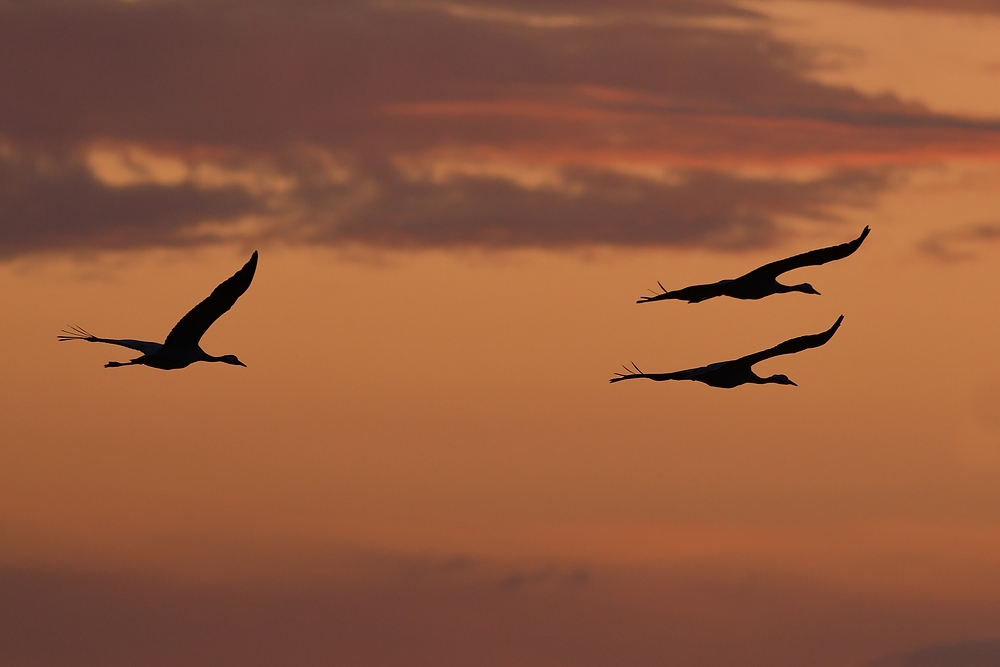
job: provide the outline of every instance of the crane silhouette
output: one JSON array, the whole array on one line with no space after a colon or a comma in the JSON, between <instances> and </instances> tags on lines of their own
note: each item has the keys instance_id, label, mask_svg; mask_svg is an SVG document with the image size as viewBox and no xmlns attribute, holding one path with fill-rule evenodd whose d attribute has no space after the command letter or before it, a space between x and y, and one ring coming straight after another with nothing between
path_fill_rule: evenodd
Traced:
<instances>
[{"instance_id":1,"label":"crane silhouette","mask_svg":"<svg viewBox=\"0 0 1000 667\"><path fill-rule=\"evenodd\" d=\"M764 379L753 372L752 366L767 359L777 356L796 353L804 350L821 346L830 340L839 327L845 316L841 315L835 323L825 332L797 337L783 342L771 348L733 360L714 363L707 366L668 373L644 373L633 363L633 368L624 367L627 373L615 373L616 377L610 379L611 383L638 378L644 378L656 381L675 380L692 380L701 382L713 387L732 388L746 383L797 385L785 375L773 375Z\"/></svg>"},{"instance_id":2,"label":"crane silhouette","mask_svg":"<svg viewBox=\"0 0 1000 667\"><path fill-rule=\"evenodd\" d=\"M127 362L110 361L104 367L119 367L133 365L143 365L164 370L180 369L198 361L219 362L246 367L235 355L212 356L203 351L199 344L201 338L212 324L233 306L239 297L248 289L254 276L259 255L255 250L251 257L239 271L216 287L209 296L193 308L179 320L162 343L125 339L114 339L100 338L76 326L63 331L63 335L58 336L58 341L79 340L117 345L139 351L142 355Z\"/></svg>"},{"instance_id":3,"label":"crane silhouette","mask_svg":"<svg viewBox=\"0 0 1000 667\"><path fill-rule=\"evenodd\" d=\"M646 303L670 299L684 300L690 303L696 303L720 296L727 296L739 299L759 299L773 294L797 291L812 294L820 294L809 284L785 285L776 281L779 275L794 269L807 266L820 265L847 257L856 251L870 232L870 228L866 226L860 236L855 240L834 246L813 250L767 264L735 279L722 280L715 283L689 286L678 290L669 291L658 282L662 291L648 296L642 296L636 303Z\"/></svg>"}]
</instances>

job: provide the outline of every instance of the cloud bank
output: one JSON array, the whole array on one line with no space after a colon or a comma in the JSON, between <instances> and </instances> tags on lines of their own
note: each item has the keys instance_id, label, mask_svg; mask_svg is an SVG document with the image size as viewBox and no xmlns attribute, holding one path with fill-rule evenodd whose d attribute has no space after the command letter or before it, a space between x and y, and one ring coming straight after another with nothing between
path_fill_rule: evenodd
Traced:
<instances>
[{"instance_id":1,"label":"cloud bank","mask_svg":"<svg viewBox=\"0 0 1000 667\"><path fill-rule=\"evenodd\" d=\"M35 665L124 667L139 664L155 666L261 665L433 665L437 667L516 664L525 666L688 665L715 667L749 663L775 666L868 664L896 646L924 646L929 638L949 638L998 624L996 605L844 592L792 578L753 572L716 574L680 569L658 571L584 570L550 566L507 569L502 564L459 559L453 562L380 561L375 574L314 580L306 584L278 584L273 582L187 583L134 574L70 572L47 569L0 568L0 661L12 667ZM981 667L996 664L997 642L952 644L945 642L932 648L916 648L875 664L886 667Z\"/></svg>"},{"instance_id":2,"label":"cloud bank","mask_svg":"<svg viewBox=\"0 0 1000 667\"><path fill-rule=\"evenodd\" d=\"M917 649L871 663L868 667L992 667L1000 663L1000 641L968 641L928 646Z\"/></svg>"},{"instance_id":3,"label":"cloud bank","mask_svg":"<svg viewBox=\"0 0 1000 667\"><path fill-rule=\"evenodd\" d=\"M239 239L399 247L568 247L593 244L746 247L768 243L786 216L829 222L837 205L867 205L891 184L891 174L900 165L933 163L949 155L1000 154L1000 123L934 114L888 96L873 97L807 79L816 55L770 36L764 18L728 2L529 3L341 2L254 0L250 2L170 0L129 3L93 0L71 3L54 1L0 3L0 88L10 93L0 97L0 257L44 250L189 245Z\"/></svg>"}]
</instances>

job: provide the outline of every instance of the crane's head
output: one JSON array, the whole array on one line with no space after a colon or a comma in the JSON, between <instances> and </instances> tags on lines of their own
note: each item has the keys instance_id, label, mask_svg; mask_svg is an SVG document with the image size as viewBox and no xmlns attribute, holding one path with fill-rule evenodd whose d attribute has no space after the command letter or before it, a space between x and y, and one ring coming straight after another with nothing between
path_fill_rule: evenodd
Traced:
<instances>
[{"instance_id":1,"label":"crane's head","mask_svg":"<svg viewBox=\"0 0 1000 667\"><path fill-rule=\"evenodd\" d=\"M805 283L796 285L792 288L803 293L819 295L820 294L811 284Z\"/></svg>"},{"instance_id":2,"label":"crane's head","mask_svg":"<svg viewBox=\"0 0 1000 667\"><path fill-rule=\"evenodd\" d=\"M772 383L786 385L798 386L797 384L785 375L781 374L777 374L771 376L764 379L764 383Z\"/></svg>"},{"instance_id":3,"label":"crane's head","mask_svg":"<svg viewBox=\"0 0 1000 667\"><path fill-rule=\"evenodd\" d=\"M239 360L235 355L230 354L228 355L223 355L216 360L229 364L245 367L247 366Z\"/></svg>"}]
</instances>

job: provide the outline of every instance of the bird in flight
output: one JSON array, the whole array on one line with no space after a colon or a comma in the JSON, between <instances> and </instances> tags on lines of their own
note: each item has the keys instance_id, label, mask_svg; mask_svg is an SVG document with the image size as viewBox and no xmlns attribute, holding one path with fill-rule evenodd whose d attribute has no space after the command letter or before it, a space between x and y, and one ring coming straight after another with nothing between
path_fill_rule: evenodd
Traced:
<instances>
[{"instance_id":1,"label":"bird in flight","mask_svg":"<svg viewBox=\"0 0 1000 667\"><path fill-rule=\"evenodd\" d=\"M794 269L807 266L820 265L847 257L856 251L870 232L870 228L866 226L858 238L846 243L810 251L764 265L738 278L723 280L710 284L695 285L676 290L669 291L658 282L662 291L651 295L641 297L636 303L646 303L669 299L685 300L690 303L697 303L714 297L725 296L741 299L759 299L773 294L797 291L812 294L820 294L809 284L785 285L776 281L779 275Z\"/></svg>"},{"instance_id":2,"label":"bird in flight","mask_svg":"<svg viewBox=\"0 0 1000 667\"><path fill-rule=\"evenodd\" d=\"M128 339L110 339L97 337L78 327L73 327L57 337L59 341L78 340L113 344L139 351L142 355L127 362L110 361L104 367L117 367L133 365L144 365L164 370L179 369L198 361L221 362L233 365L246 366L233 354L215 357L204 352L198 343L210 326L222 315L230 309L251 284L257 266L258 254L255 250L247 263L231 277L220 284L211 294L182 317L170 332L163 343L150 342Z\"/></svg>"},{"instance_id":3,"label":"bird in flight","mask_svg":"<svg viewBox=\"0 0 1000 667\"><path fill-rule=\"evenodd\" d=\"M777 356L796 353L804 350L821 346L830 340L839 327L843 319L842 314L831 328L822 333L802 336L788 340L768 349L733 360L714 363L707 366L668 373L643 373L633 362L633 368L625 367L626 373L615 373L616 377L610 378L611 383L638 378L647 378L655 381L676 380L692 380L701 382L713 387L732 388L746 383L797 385L785 375L773 375L764 379L753 372L752 366L764 360Z\"/></svg>"}]
</instances>

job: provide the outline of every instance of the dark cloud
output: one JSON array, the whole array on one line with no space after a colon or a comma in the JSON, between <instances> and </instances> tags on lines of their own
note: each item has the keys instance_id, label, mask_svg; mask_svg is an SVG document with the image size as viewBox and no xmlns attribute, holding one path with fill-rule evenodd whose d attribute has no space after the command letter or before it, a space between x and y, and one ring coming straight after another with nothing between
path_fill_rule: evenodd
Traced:
<instances>
[{"instance_id":1,"label":"dark cloud","mask_svg":"<svg viewBox=\"0 0 1000 667\"><path fill-rule=\"evenodd\" d=\"M804 182L782 179L750 179L707 170L689 170L670 176L667 183L590 168L542 169L538 184L527 187L512 181L509 173L468 175L469 164L435 181L385 168L366 173L356 166L339 179L319 172L320 165L288 161L283 171L261 177L260 193L239 185L199 184L194 166L184 182L168 185L146 182L108 186L74 161L40 167L26 161L0 161L0 256L36 249L128 248L146 245L184 246L235 238L277 236L322 244L359 243L396 248L419 248L456 245L504 248L531 246L557 248L589 244L709 246L732 249L764 245L773 240L775 216L793 214L819 220L831 220L826 207L839 203L866 204L890 180L886 170L845 170ZM274 222L248 226L242 233L236 225L247 218ZM237 172L228 179L241 184L253 174Z\"/></svg>"},{"instance_id":2,"label":"dark cloud","mask_svg":"<svg viewBox=\"0 0 1000 667\"><path fill-rule=\"evenodd\" d=\"M163 0L127 3L97 0L75 2L15 0L0 4L0 143L2 255L41 249L203 243L242 234L321 243L357 242L398 246L456 245L561 247L583 244L700 244L735 248L772 239L777 215L827 219L833 204L865 202L889 185L884 167L949 152L994 151L1000 143L1000 124L937 115L889 96L873 97L809 80L814 55L770 36L762 18L729 2L692 1L485 3ZM91 157L99 149L122 155L135 150L180 161L189 172L185 178L100 172ZM9 155L60 164L57 174L33 174ZM749 177L737 168L746 163L772 165L774 174ZM821 172L806 179L786 173L797 165L817 165ZM709 18L740 22L740 28L718 28ZM670 169L669 178L639 172ZM405 165L424 165L422 177Z\"/></svg>"},{"instance_id":3,"label":"dark cloud","mask_svg":"<svg viewBox=\"0 0 1000 667\"><path fill-rule=\"evenodd\" d=\"M207 191L186 183L169 186L142 184L126 188L111 187L98 181L80 164L73 161L47 159L42 153L29 156L8 156L7 160L0 159L0 256L8 256L30 250L49 248L128 247L153 244L176 245L191 243L183 237L200 223L212 220L228 220L263 210L262 203L242 189L230 187Z\"/></svg>"},{"instance_id":4,"label":"dark cloud","mask_svg":"<svg viewBox=\"0 0 1000 667\"><path fill-rule=\"evenodd\" d=\"M944 120L888 97L871 98L848 89L828 87L801 76L812 66L807 52L771 38L763 29L735 31L669 21L672 16L689 14L694 3L667 4L654 23L646 12L607 11L611 4L576 7L572 15L583 23L537 27L520 23L489 4L252 2L85 2L75 3L25 3L6 10L0 23L0 86L13 93L0 100L0 129L13 140L66 141L103 137L149 142L202 142L215 145L274 146L296 141L367 147L394 131L392 122L371 117L383 104L553 96L575 85L601 86L654 95L669 103L667 110L846 119L864 123L938 123ZM428 146L452 137L447 127L432 127L428 137L404 127L400 140ZM701 14L732 14L719 3L704 3ZM477 139L513 139L482 128ZM558 18L564 14L538 12L527 15ZM469 8L467 13L447 12L453 5Z\"/></svg>"},{"instance_id":5,"label":"dark cloud","mask_svg":"<svg viewBox=\"0 0 1000 667\"><path fill-rule=\"evenodd\" d=\"M527 571L519 569L512 571L503 577L500 584L505 589L513 591L528 586L549 584L554 585L566 585L577 586L587 584L590 580L590 574L588 570L580 568L562 572L558 567L550 565Z\"/></svg>"},{"instance_id":6,"label":"dark cloud","mask_svg":"<svg viewBox=\"0 0 1000 667\"><path fill-rule=\"evenodd\" d=\"M763 245L772 240L774 215L793 214L828 220L827 205L844 202L863 203L887 184L887 174L877 171L847 171L804 183L774 179L751 180L708 171L683 173L677 184L661 184L638 178L569 169L567 189L578 184L579 192L543 189L527 190L499 179L460 178L451 183L432 186L398 182L354 220L333 231L331 240L354 240L399 247L462 244L501 247L531 246L552 247L597 243L616 245L705 245L734 248Z\"/></svg>"},{"instance_id":7,"label":"dark cloud","mask_svg":"<svg viewBox=\"0 0 1000 667\"><path fill-rule=\"evenodd\" d=\"M867 664L873 657L930 637L947 639L998 625L997 606L848 593L771 575L710 574L688 570L626 571L604 568L592 572L587 586L574 585L572 570L484 563L464 564L456 571L432 562L414 572L411 562L392 569L381 562L375 575L346 574L284 584L260 582L194 583L122 573L87 573L33 569L0 568L0 664L11 667L241 666L395 665L449 667L488 665L595 667L615 665L723 667L741 663L776 666ZM884 667L984 667L999 645L983 642L910 651Z\"/></svg>"},{"instance_id":8,"label":"dark cloud","mask_svg":"<svg viewBox=\"0 0 1000 667\"><path fill-rule=\"evenodd\" d=\"M871 663L870 667L997 667L1000 663L1000 639L990 641L969 641L924 647Z\"/></svg>"},{"instance_id":9,"label":"dark cloud","mask_svg":"<svg viewBox=\"0 0 1000 667\"><path fill-rule=\"evenodd\" d=\"M545 583L553 580L556 574L555 568L551 566L538 569L532 572L514 571L506 575L501 582L502 587L509 590L515 590L527 585Z\"/></svg>"},{"instance_id":10,"label":"dark cloud","mask_svg":"<svg viewBox=\"0 0 1000 667\"><path fill-rule=\"evenodd\" d=\"M949 12L992 13L1000 12L1000 1L996 0L847 0L854 3L896 9L922 9Z\"/></svg>"}]
</instances>

